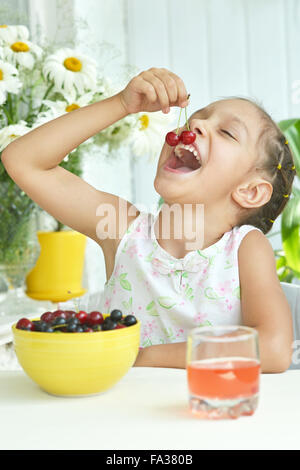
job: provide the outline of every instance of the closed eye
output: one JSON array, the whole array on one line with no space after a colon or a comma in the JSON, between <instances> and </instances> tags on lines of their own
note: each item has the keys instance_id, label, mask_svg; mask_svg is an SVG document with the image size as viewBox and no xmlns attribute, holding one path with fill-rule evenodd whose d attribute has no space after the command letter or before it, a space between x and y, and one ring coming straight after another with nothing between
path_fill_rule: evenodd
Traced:
<instances>
[{"instance_id":1,"label":"closed eye","mask_svg":"<svg viewBox=\"0 0 300 470\"><path fill-rule=\"evenodd\" d=\"M228 132L227 130L221 129L221 133L222 132L228 135L233 139L236 140L233 135Z\"/></svg>"}]
</instances>

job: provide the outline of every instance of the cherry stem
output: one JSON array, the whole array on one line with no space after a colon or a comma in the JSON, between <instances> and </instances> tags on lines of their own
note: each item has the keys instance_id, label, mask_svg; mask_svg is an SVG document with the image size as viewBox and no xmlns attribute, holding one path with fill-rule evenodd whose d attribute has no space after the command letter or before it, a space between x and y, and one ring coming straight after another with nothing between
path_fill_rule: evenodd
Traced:
<instances>
[{"instance_id":1,"label":"cherry stem","mask_svg":"<svg viewBox=\"0 0 300 470\"><path fill-rule=\"evenodd\" d=\"M176 134L177 136L179 131L180 117L181 119L182 108L180 110L179 120L178 121Z\"/></svg>"},{"instance_id":2,"label":"cherry stem","mask_svg":"<svg viewBox=\"0 0 300 470\"><path fill-rule=\"evenodd\" d=\"M188 107L185 107L185 111L186 125L189 132L190 130L187 116L187 110L186 108ZM190 96L190 95L189 93L187 99L188 100Z\"/></svg>"},{"instance_id":3,"label":"cherry stem","mask_svg":"<svg viewBox=\"0 0 300 470\"><path fill-rule=\"evenodd\" d=\"M177 127L176 135L178 135L179 129L180 120L182 111L182 108L181 108L178 122ZM187 117L187 111L185 106L185 111L186 123L188 131L190 131L190 130ZM187 99L188 101L190 97L190 94L188 94Z\"/></svg>"}]
</instances>

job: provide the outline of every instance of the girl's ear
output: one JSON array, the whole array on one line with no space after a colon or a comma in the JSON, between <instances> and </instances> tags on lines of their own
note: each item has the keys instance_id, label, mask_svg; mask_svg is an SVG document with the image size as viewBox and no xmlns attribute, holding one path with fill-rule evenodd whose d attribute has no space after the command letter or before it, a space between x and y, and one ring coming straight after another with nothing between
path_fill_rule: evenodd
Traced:
<instances>
[{"instance_id":1,"label":"girl's ear","mask_svg":"<svg viewBox=\"0 0 300 470\"><path fill-rule=\"evenodd\" d=\"M257 179L249 183L246 183L237 187L232 193L231 195L235 202L239 204L241 207L248 208L257 208L262 206L266 204L271 198L273 190L272 184L267 181L263 179Z\"/></svg>"}]
</instances>

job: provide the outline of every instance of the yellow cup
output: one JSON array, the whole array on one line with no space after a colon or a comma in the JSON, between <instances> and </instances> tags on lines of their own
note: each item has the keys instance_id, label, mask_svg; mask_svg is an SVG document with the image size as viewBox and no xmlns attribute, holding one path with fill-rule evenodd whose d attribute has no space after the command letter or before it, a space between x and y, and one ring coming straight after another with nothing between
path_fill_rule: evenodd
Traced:
<instances>
[{"instance_id":1,"label":"yellow cup","mask_svg":"<svg viewBox=\"0 0 300 470\"><path fill-rule=\"evenodd\" d=\"M51 394L62 396L73 396L97 394L106 391L116 384L128 371L133 365L138 354L140 339L140 321L133 325L122 329L85 333L52 333L28 331L16 328L16 323L12 327L15 351L20 364L28 376L44 390ZM104 318L110 314L103 314Z\"/></svg>"},{"instance_id":2,"label":"yellow cup","mask_svg":"<svg viewBox=\"0 0 300 470\"><path fill-rule=\"evenodd\" d=\"M75 231L47 232L38 231L37 234L41 248L40 255L35 266L27 276L26 281L27 287L26 294L33 299L42 300L49 300L53 302L64 302L71 298L83 295L87 291L81 285L83 273L87 236Z\"/></svg>"}]
</instances>

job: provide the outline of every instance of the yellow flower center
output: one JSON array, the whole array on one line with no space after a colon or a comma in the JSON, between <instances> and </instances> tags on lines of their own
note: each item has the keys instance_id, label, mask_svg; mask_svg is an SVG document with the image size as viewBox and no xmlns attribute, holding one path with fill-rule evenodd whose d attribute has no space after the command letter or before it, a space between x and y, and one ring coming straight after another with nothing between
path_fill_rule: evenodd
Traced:
<instances>
[{"instance_id":1,"label":"yellow flower center","mask_svg":"<svg viewBox=\"0 0 300 470\"><path fill-rule=\"evenodd\" d=\"M141 126L140 130L144 130L148 127L149 123L149 119L148 115L141 115L143 116L139 117L139 120L141 124Z\"/></svg>"},{"instance_id":2,"label":"yellow flower center","mask_svg":"<svg viewBox=\"0 0 300 470\"><path fill-rule=\"evenodd\" d=\"M74 57L70 57L66 59L65 58L64 64L65 68L73 72L79 72L82 68L82 64L80 60Z\"/></svg>"},{"instance_id":3,"label":"yellow flower center","mask_svg":"<svg viewBox=\"0 0 300 470\"><path fill-rule=\"evenodd\" d=\"M14 43L10 46L13 51L18 53L21 52L28 52L30 49L27 43L26 43L19 41Z\"/></svg>"},{"instance_id":4,"label":"yellow flower center","mask_svg":"<svg viewBox=\"0 0 300 470\"><path fill-rule=\"evenodd\" d=\"M8 136L13 139L13 138L17 138L18 136L14 134L12 134Z\"/></svg>"},{"instance_id":5,"label":"yellow flower center","mask_svg":"<svg viewBox=\"0 0 300 470\"><path fill-rule=\"evenodd\" d=\"M7 28L7 25L3 24L4 25L0 25L0 28Z\"/></svg>"},{"instance_id":6,"label":"yellow flower center","mask_svg":"<svg viewBox=\"0 0 300 470\"><path fill-rule=\"evenodd\" d=\"M3 80L3 72L0 68L0 81Z\"/></svg>"},{"instance_id":7,"label":"yellow flower center","mask_svg":"<svg viewBox=\"0 0 300 470\"><path fill-rule=\"evenodd\" d=\"M78 104L74 103L70 105L69 105L65 108L66 112L70 112L75 110L81 107Z\"/></svg>"}]
</instances>

